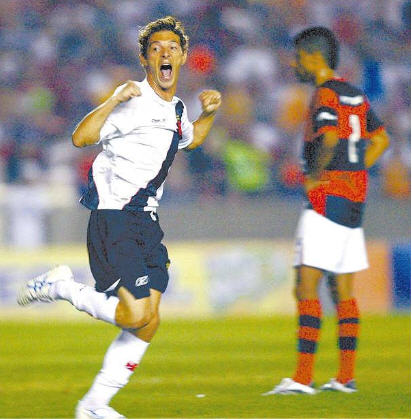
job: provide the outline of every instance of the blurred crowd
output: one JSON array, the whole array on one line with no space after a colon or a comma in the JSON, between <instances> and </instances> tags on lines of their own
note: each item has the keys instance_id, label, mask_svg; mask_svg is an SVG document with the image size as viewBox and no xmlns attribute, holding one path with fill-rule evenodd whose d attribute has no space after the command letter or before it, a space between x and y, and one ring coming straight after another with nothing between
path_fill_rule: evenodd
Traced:
<instances>
[{"instance_id":1,"label":"blurred crowd","mask_svg":"<svg viewBox=\"0 0 412 419\"><path fill-rule=\"evenodd\" d=\"M111 94L116 86L128 79L140 80L145 76L138 60L137 35L139 27L154 19L171 14L183 22L190 37L189 59L181 74L178 93L188 107L190 117L194 120L201 111L197 95L205 88L217 88L223 93L223 104L213 132L203 147L190 153L179 153L167 181L165 200L176 198L180 201L223 199L240 196L268 196L293 197L301 194L300 152L303 122L311 88L297 83L289 64L293 56L292 37L306 26L322 25L333 29L341 42L339 74L365 90L378 114L385 123L392 140L391 147L380 164L372 170L372 185L376 193L395 199L409 199L410 189L410 0L206 0L7 0L0 3L0 185L22 185L19 200L32 201L38 194L36 188L44 186L57 192L54 204L75 203L85 186L88 170L100 146L80 150L71 146L71 132L83 116Z\"/></svg>"}]
</instances>

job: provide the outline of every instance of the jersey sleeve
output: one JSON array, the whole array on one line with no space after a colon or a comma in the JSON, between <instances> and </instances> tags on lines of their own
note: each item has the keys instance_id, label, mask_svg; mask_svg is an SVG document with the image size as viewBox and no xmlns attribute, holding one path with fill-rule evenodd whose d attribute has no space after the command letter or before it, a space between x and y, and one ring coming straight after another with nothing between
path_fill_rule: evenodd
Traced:
<instances>
[{"instance_id":1,"label":"jersey sleeve","mask_svg":"<svg viewBox=\"0 0 412 419\"><path fill-rule=\"evenodd\" d=\"M380 128L383 128L383 123L377 116L374 111L370 108L369 109L366 116L367 120L366 126L368 132L372 132Z\"/></svg>"},{"instance_id":2,"label":"jersey sleeve","mask_svg":"<svg viewBox=\"0 0 412 419\"><path fill-rule=\"evenodd\" d=\"M193 124L189 121L186 106L184 106L181 122L182 122L182 137L179 142L178 149L182 149L190 145L193 141Z\"/></svg>"},{"instance_id":3,"label":"jersey sleeve","mask_svg":"<svg viewBox=\"0 0 412 419\"><path fill-rule=\"evenodd\" d=\"M335 129L338 125L338 99L336 93L332 90L328 88L319 88L316 94L314 106L312 113L312 121L313 131L316 137L330 130Z\"/></svg>"},{"instance_id":4,"label":"jersey sleeve","mask_svg":"<svg viewBox=\"0 0 412 419\"><path fill-rule=\"evenodd\" d=\"M134 127L134 120L131 114L131 109L127 106L129 102L125 102L117 105L113 111L109 115L101 129L99 143L102 141L109 140L123 134L123 135L131 131ZM125 85L124 83L116 88L112 96L116 95ZM133 105L135 109L137 107L136 101Z\"/></svg>"},{"instance_id":5,"label":"jersey sleeve","mask_svg":"<svg viewBox=\"0 0 412 419\"><path fill-rule=\"evenodd\" d=\"M103 141L112 139L119 135L120 133L116 126L111 123L109 119L106 119L106 120L100 131L100 136L99 141L95 144L99 144Z\"/></svg>"}]
</instances>

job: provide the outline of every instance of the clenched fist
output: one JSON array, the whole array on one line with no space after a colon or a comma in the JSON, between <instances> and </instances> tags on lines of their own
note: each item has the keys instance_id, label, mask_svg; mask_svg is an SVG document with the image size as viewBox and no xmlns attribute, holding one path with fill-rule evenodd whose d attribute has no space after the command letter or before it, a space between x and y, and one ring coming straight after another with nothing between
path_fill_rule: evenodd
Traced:
<instances>
[{"instance_id":1,"label":"clenched fist","mask_svg":"<svg viewBox=\"0 0 412 419\"><path fill-rule=\"evenodd\" d=\"M199 99L201 103L202 109L203 112L210 113L216 112L219 107L220 107L221 103L221 93L215 90L205 90L199 95Z\"/></svg>"},{"instance_id":2,"label":"clenched fist","mask_svg":"<svg viewBox=\"0 0 412 419\"><path fill-rule=\"evenodd\" d=\"M140 96L141 94L140 88L138 87L134 81L128 80L124 86L122 88L114 97L119 103L125 102L134 97Z\"/></svg>"}]
</instances>

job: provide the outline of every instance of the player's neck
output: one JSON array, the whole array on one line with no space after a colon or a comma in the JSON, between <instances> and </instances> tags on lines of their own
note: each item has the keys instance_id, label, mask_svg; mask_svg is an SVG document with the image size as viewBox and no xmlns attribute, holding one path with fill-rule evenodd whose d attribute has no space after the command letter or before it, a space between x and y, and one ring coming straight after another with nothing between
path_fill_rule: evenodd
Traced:
<instances>
[{"instance_id":1,"label":"player's neck","mask_svg":"<svg viewBox=\"0 0 412 419\"><path fill-rule=\"evenodd\" d=\"M335 75L333 70L329 68L323 67L325 68L321 68L316 74L316 86L320 86L321 85L327 81L334 78Z\"/></svg>"},{"instance_id":2,"label":"player's neck","mask_svg":"<svg viewBox=\"0 0 412 419\"><path fill-rule=\"evenodd\" d=\"M152 78L148 76L147 80L149 84L156 94L162 99L169 102L172 101L173 98L176 92L177 86L175 85L166 90L163 89L155 83L155 82Z\"/></svg>"}]
</instances>

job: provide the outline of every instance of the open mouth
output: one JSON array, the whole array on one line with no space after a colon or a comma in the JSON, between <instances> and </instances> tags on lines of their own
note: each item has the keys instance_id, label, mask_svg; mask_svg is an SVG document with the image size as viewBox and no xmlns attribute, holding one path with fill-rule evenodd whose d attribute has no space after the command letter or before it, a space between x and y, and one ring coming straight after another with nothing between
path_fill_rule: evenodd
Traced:
<instances>
[{"instance_id":1,"label":"open mouth","mask_svg":"<svg viewBox=\"0 0 412 419\"><path fill-rule=\"evenodd\" d=\"M172 75L172 66L169 64L164 64L160 66L161 79L164 80L170 80Z\"/></svg>"}]
</instances>

